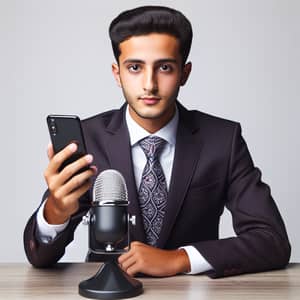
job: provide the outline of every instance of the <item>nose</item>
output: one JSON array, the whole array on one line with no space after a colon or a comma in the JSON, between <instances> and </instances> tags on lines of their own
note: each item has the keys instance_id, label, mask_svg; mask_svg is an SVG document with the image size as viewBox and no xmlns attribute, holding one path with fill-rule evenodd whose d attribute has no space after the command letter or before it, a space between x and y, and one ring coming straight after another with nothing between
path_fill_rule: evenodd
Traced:
<instances>
[{"instance_id":1,"label":"nose","mask_svg":"<svg viewBox=\"0 0 300 300\"><path fill-rule=\"evenodd\" d=\"M148 93L156 93L158 89L157 80L155 72L152 68L148 68L145 72L144 76L144 80L143 87L144 91Z\"/></svg>"}]
</instances>

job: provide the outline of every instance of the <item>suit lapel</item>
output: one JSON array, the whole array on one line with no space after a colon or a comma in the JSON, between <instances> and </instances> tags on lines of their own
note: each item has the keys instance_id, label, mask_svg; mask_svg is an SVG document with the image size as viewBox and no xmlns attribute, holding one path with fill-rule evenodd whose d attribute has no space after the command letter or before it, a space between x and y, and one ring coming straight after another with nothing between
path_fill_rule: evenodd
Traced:
<instances>
[{"instance_id":1,"label":"suit lapel","mask_svg":"<svg viewBox=\"0 0 300 300\"><path fill-rule=\"evenodd\" d=\"M164 248L166 242L170 234L180 210L193 175L196 166L199 159L199 153L201 149L201 143L196 141L194 133L198 128L194 128L188 115L188 111L184 107L177 103L179 110L179 120L177 132L175 152L171 178L168 196L166 211L160 235L157 245L160 248ZM195 152L195 147L199 150Z\"/></svg>"},{"instance_id":2,"label":"suit lapel","mask_svg":"<svg viewBox=\"0 0 300 300\"><path fill-rule=\"evenodd\" d=\"M130 229L131 240L138 240L144 242L146 241L145 236L142 218L139 206L137 191L133 169L131 150L129 135L125 119L126 104L121 109L121 110L115 113L107 127L106 142L107 154L109 158L111 168L119 171L124 176L126 183L128 191L128 196L129 204L128 211L130 215L136 215L136 226L131 226Z\"/></svg>"}]
</instances>

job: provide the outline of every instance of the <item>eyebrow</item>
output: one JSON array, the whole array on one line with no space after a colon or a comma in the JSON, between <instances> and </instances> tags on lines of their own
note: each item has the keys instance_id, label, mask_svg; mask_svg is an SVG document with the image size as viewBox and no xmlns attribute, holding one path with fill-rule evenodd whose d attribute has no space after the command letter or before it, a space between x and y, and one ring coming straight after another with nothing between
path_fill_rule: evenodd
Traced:
<instances>
[{"instance_id":1,"label":"eyebrow","mask_svg":"<svg viewBox=\"0 0 300 300\"><path fill-rule=\"evenodd\" d=\"M164 58L162 59L157 60L153 63L155 64L166 63L175 63L179 62L175 59L169 58ZM123 64L134 63L145 64L145 61L138 59L126 59L123 63Z\"/></svg>"}]
</instances>

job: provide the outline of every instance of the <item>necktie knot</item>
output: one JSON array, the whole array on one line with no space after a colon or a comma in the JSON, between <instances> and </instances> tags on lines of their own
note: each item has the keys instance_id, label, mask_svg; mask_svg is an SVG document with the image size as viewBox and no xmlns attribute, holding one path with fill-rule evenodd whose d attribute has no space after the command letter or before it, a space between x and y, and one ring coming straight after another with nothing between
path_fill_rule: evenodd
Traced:
<instances>
[{"instance_id":1,"label":"necktie knot","mask_svg":"<svg viewBox=\"0 0 300 300\"><path fill-rule=\"evenodd\" d=\"M139 144L144 152L147 158L148 159L153 161L153 160L157 159L159 155L163 149L166 143L167 142L163 139L159 137L155 136L150 136L140 141Z\"/></svg>"}]
</instances>

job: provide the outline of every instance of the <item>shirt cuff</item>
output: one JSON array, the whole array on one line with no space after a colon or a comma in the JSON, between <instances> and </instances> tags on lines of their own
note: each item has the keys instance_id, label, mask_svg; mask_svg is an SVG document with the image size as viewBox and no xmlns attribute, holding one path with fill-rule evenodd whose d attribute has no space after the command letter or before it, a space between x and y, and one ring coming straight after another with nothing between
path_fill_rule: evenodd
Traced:
<instances>
[{"instance_id":1,"label":"shirt cuff","mask_svg":"<svg viewBox=\"0 0 300 300\"><path fill-rule=\"evenodd\" d=\"M184 274L190 274L190 275L202 273L213 269L213 268L206 260L197 249L193 246L183 246L185 247L180 247L180 249L184 249L186 252L188 256L190 261L191 271Z\"/></svg>"},{"instance_id":2,"label":"shirt cuff","mask_svg":"<svg viewBox=\"0 0 300 300\"><path fill-rule=\"evenodd\" d=\"M69 220L62 224L50 224L45 220L44 215L44 208L46 201L47 200L45 200L40 207L37 214L37 225L38 233L42 241L48 243L52 241L56 236L66 228L69 222Z\"/></svg>"}]
</instances>

